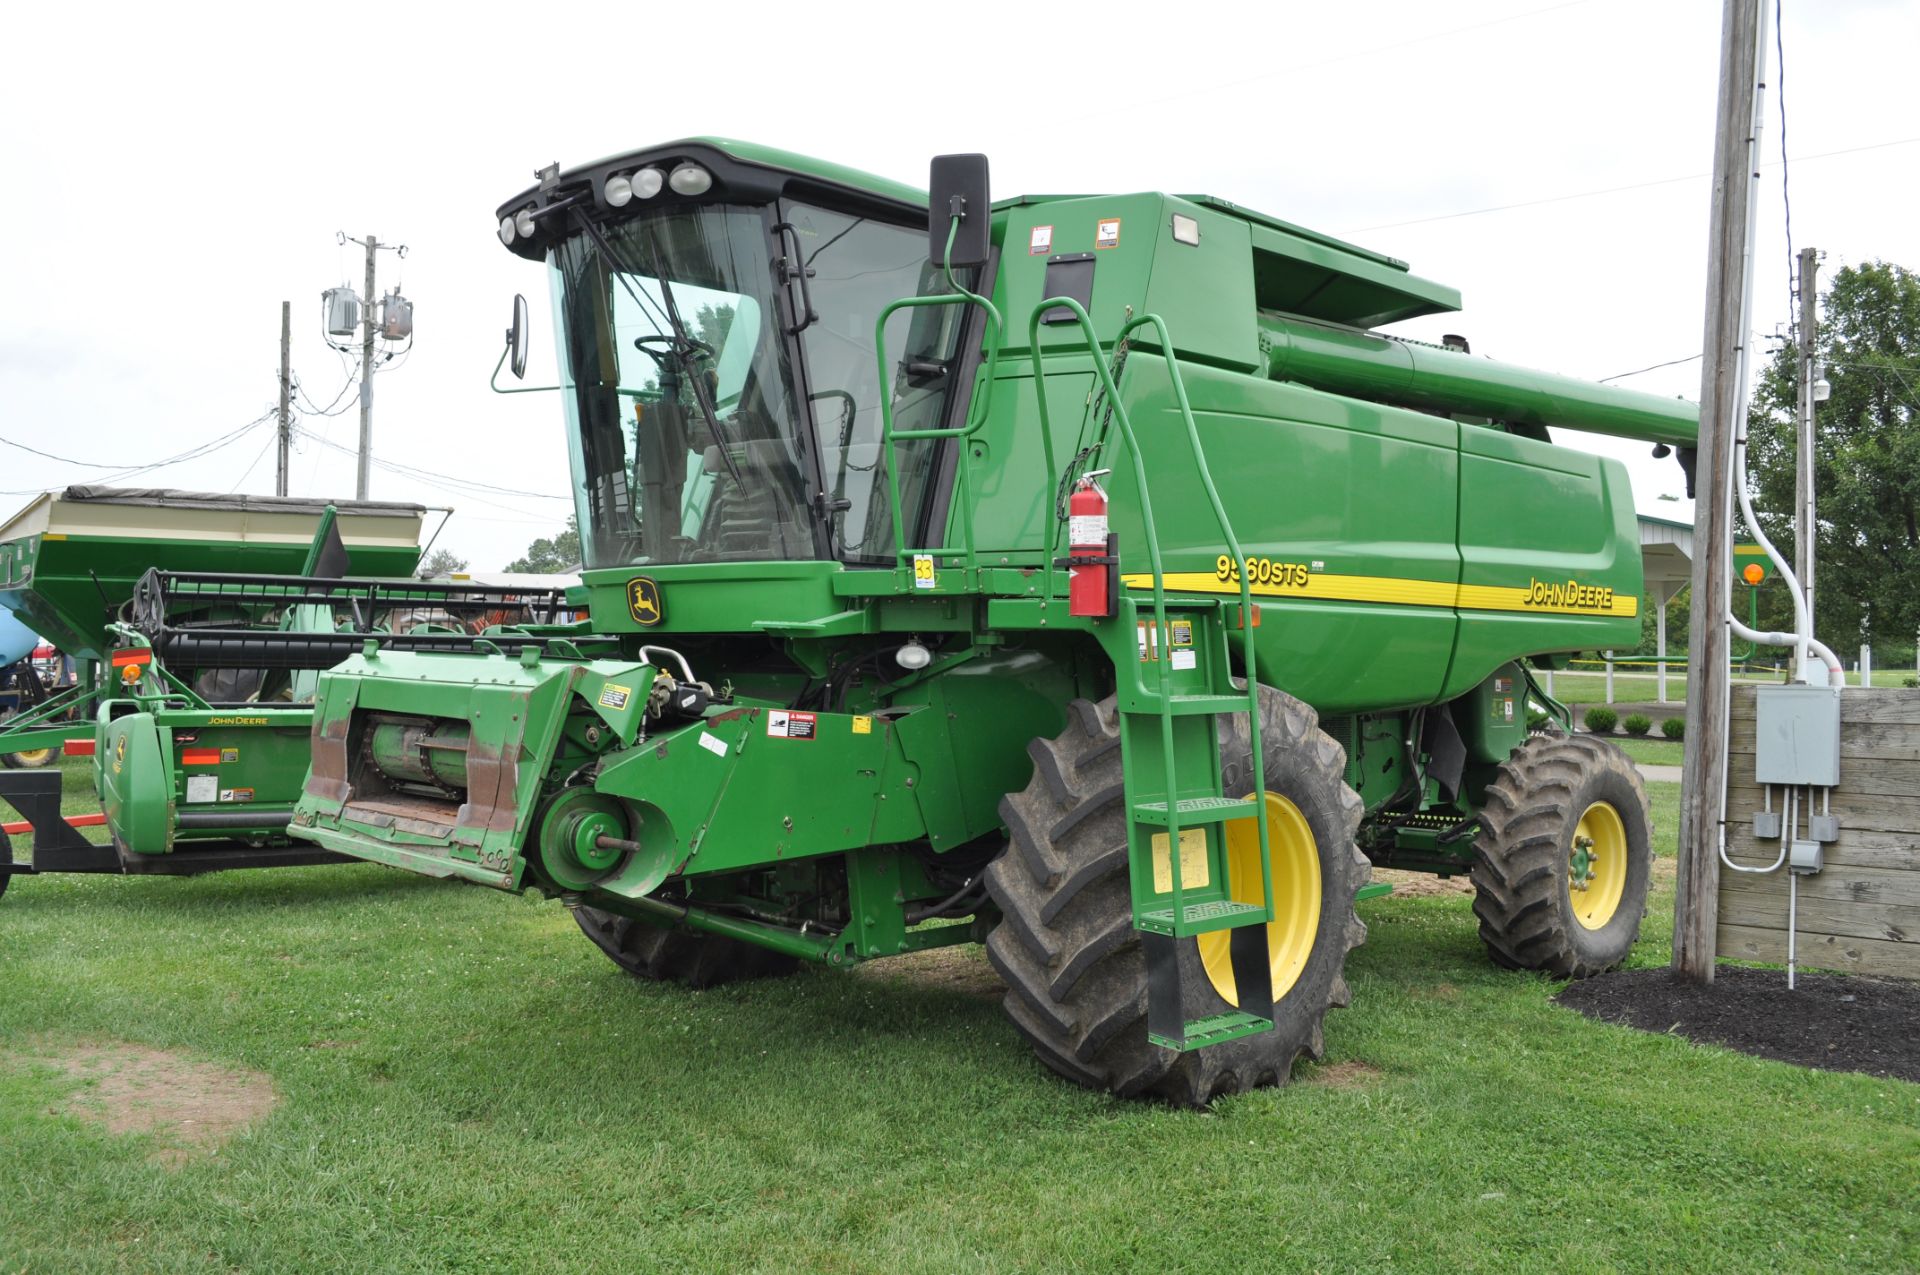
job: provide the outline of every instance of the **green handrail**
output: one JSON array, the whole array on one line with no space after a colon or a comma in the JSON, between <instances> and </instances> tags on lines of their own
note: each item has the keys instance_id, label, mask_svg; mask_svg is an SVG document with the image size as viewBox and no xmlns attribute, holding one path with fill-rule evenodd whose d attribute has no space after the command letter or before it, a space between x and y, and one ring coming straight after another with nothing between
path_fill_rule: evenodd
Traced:
<instances>
[{"instance_id":1,"label":"green handrail","mask_svg":"<svg viewBox=\"0 0 1920 1275\"><path fill-rule=\"evenodd\" d=\"M882 448L896 548L896 570L918 552L937 559L942 556L964 555L969 583L976 577L977 567L970 482L964 453L957 459L955 495L960 504L963 547L940 546L916 550L906 545L898 472L894 459L894 444L900 440L970 438L988 418L1001 343L1002 317L991 301L963 287L953 275L952 248L961 218L956 215L951 222L944 259L945 277L953 293L897 299L883 308L876 322L876 354L880 369L882 432ZM966 421L960 427L899 431L895 429L892 395L883 388L892 382L886 352L885 330L888 320L901 309L957 304L977 305L985 311L989 324L985 337L987 356L984 372L984 391L970 402Z\"/></svg>"},{"instance_id":2,"label":"green handrail","mask_svg":"<svg viewBox=\"0 0 1920 1275\"><path fill-rule=\"evenodd\" d=\"M1210 473L1169 333L1162 317L1151 313L1133 318L1122 327L1115 341L1123 341L1136 328L1150 323L1157 334L1200 480L1229 551L1239 569L1250 741L1253 755L1254 798L1265 908L1270 920L1274 911L1260 718L1250 572ZM1029 325L1030 352L1048 469L1048 493L1057 491L1059 478L1055 470L1039 333L1043 314L1058 307L1070 310L1093 356L1094 368L1128 448L1141 504L1141 514L1152 574L1156 643L1167 631L1164 573L1144 462L1127 412L1103 355L1096 330L1086 310L1073 298L1055 297L1041 301L1032 312ZM1178 806L1172 735L1170 658L1158 662L1163 754L1166 768L1169 859L1175 921L1183 916L1183 861L1179 847ZM1044 545L1044 596L1051 598L1053 563L1059 530L1057 518L1048 517L1049 534Z\"/></svg>"}]
</instances>

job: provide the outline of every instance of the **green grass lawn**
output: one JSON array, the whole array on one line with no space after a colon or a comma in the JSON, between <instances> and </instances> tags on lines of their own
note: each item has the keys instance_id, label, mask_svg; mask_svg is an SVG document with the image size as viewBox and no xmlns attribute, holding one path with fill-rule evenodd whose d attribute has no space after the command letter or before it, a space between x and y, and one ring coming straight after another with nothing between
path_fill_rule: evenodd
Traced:
<instances>
[{"instance_id":1,"label":"green grass lawn","mask_svg":"<svg viewBox=\"0 0 1920 1275\"><path fill-rule=\"evenodd\" d=\"M1646 765L1680 766L1683 762L1684 748L1682 742L1650 738L1638 738L1620 735L1608 736L1610 742L1621 748L1634 762Z\"/></svg>"},{"instance_id":2,"label":"green grass lawn","mask_svg":"<svg viewBox=\"0 0 1920 1275\"><path fill-rule=\"evenodd\" d=\"M1552 694L1564 703L1586 706L1606 703L1606 681L1604 669L1583 662L1574 669L1554 672ZM1649 667L1635 667L1628 671L1624 666L1615 673L1615 701L1620 702L1654 702L1658 687L1657 674ZM1677 667L1669 670L1667 681L1668 706L1675 716L1683 715L1687 690L1687 678L1684 670ZM1916 674L1911 667L1875 669L1873 689L1902 688ZM1779 682L1777 675L1757 671L1750 673L1736 673L1735 680L1759 683ZM1846 685L1857 687L1861 685L1859 672L1849 671L1846 675ZM1544 675L1537 674L1544 690L1546 683Z\"/></svg>"},{"instance_id":3,"label":"green grass lawn","mask_svg":"<svg viewBox=\"0 0 1920 1275\"><path fill-rule=\"evenodd\" d=\"M0 1271L548 1271L1483 1270L1893 1270L1920 1267L1920 1086L1801 1069L1592 1022L1552 1004L1549 981L1494 971L1480 951L1465 895L1363 903L1371 939L1349 959L1354 1006L1327 1019L1328 1067L1300 1069L1292 1086L1224 1100L1206 1115L1121 1102L1064 1085L1034 1061L1003 1022L983 961L972 949L700 993L632 982L595 951L558 906L359 865L185 879L51 877L18 881L0 911L0 1152ZM219 1149L168 1167L147 1138L113 1134L59 1111L77 1082L20 1055L117 1039L267 1073L282 1099L274 1114ZM1636 964L1667 960L1673 875L1666 858ZM1663 856L1673 847L1676 790L1653 784Z\"/></svg>"}]
</instances>

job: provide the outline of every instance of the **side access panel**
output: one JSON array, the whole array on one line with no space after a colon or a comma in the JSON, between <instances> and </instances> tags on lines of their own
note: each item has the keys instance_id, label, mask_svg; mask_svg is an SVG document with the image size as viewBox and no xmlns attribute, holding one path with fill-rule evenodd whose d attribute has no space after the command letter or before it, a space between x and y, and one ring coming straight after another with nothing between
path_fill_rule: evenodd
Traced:
<instances>
[{"instance_id":1,"label":"side access panel","mask_svg":"<svg viewBox=\"0 0 1920 1275\"><path fill-rule=\"evenodd\" d=\"M1458 424L1423 414L1376 406L1258 377L1187 364L1181 368L1216 487L1255 574L1252 589L1264 612L1258 642L1262 679L1328 714L1429 702L1439 695L1456 628ZM1149 475L1169 589L1238 598L1239 584L1199 484L1163 359L1138 349L1130 355L1124 384ZM1117 439L1107 453L1116 472L1112 528L1120 535L1123 580L1137 599L1151 596L1139 506Z\"/></svg>"},{"instance_id":2,"label":"side access panel","mask_svg":"<svg viewBox=\"0 0 1920 1275\"><path fill-rule=\"evenodd\" d=\"M1632 649L1640 640L1640 609L1644 580L1629 476L1618 461L1484 427L1460 426L1460 491L1459 540L1462 557L1461 624L1459 640L1442 698L1451 699L1470 692L1504 662L1529 654L1584 649Z\"/></svg>"}]
</instances>

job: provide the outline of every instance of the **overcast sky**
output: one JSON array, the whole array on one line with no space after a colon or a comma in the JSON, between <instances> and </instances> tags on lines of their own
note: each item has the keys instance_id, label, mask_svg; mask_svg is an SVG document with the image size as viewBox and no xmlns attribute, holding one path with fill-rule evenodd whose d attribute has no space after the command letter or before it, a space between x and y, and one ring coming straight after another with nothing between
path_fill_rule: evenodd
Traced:
<instances>
[{"instance_id":1,"label":"overcast sky","mask_svg":"<svg viewBox=\"0 0 1920 1275\"><path fill-rule=\"evenodd\" d=\"M565 165L703 132L761 141L922 185L931 153L980 149L992 156L994 192L1207 191L1406 259L1417 273L1462 289L1465 313L1404 325L1414 337L1462 331L1481 355L1596 379L1699 353L1720 6L1710 0L1490 0L1486 3L1049 5L830 5L30 5L10 11L0 95L0 220L9 241L0 309L0 437L94 464L143 464L225 435L274 405L280 300L293 301L293 367L309 399L325 408L347 376L320 338L320 290L362 278L360 250L335 246L336 230L409 245L404 262L382 253L380 286L400 284L416 306L417 348L376 383L375 456L423 471L541 495L475 494L376 469L372 495L458 508L440 543L491 569L563 523L566 466L560 402L552 395L495 396L487 387L514 292L527 294L537 321L530 384L551 383L553 356L544 272L498 245L492 210L549 161ZM1920 268L1920 117L1912 87L1920 2L1784 0L1785 90L1793 243L1824 248L1826 270L1876 257ZM1755 326L1770 333L1790 312L1777 98L1769 100ZM209 490L273 491L266 426L217 451L135 481ZM0 516L47 488L106 475L0 445ZM1641 510L1690 519L1677 469L1633 445L1561 436L1630 460ZM302 438L292 464L294 494L351 496L353 459ZM1623 382L1697 399L1697 360ZM349 397L338 414L299 425L349 449L358 429Z\"/></svg>"}]
</instances>

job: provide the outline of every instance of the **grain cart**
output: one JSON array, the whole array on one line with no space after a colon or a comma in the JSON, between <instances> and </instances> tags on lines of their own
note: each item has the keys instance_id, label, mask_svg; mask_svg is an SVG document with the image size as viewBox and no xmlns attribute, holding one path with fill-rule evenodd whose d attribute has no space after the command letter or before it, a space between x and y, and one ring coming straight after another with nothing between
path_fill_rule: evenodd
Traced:
<instances>
[{"instance_id":1,"label":"grain cart","mask_svg":"<svg viewBox=\"0 0 1920 1275\"><path fill-rule=\"evenodd\" d=\"M1528 730L1528 704L1553 705L1532 674L1564 652L1636 642L1643 575L1624 467L1550 442L1547 426L1583 428L1684 448L1696 437L1693 407L1378 334L1370 327L1459 308L1458 294L1394 260L1213 197L1145 194L988 199L983 156L937 159L932 193L741 142L694 139L541 175L497 212L507 250L549 267L589 619L576 633L502 636L498 652L450 655L368 649L320 678L310 774L290 832L330 849L415 871L559 897L592 941L631 974L698 985L978 941L1006 983L1005 1011L1047 1065L1083 1085L1192 1103L1285 1077L1298 1053L1318 1054L1324 1011L1348 999L1341 967L1365 932L1353 909L1373 864L1473 875L1481 933L1497 963L1580 976L1621 961L1643 914L1650 854L1646 795L1623 755L1596 740ZM501 358L525 368L523 305Z\"/></svg>"}]
</instances>

